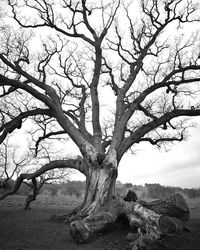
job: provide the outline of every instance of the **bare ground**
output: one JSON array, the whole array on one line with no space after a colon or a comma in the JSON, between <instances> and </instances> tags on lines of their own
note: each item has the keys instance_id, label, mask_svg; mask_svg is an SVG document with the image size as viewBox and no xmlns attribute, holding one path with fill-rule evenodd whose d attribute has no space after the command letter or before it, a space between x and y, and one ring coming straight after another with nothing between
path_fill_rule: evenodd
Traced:
<instances>
[{"instance_id":1,"label":"bare ground","mask_svg":"<svg viewBox=\"0 0 200 250\"><path fill-rule=\"evenodd\" d=\"M0 202L0 250L77 250L112 250L125 250L127 247L127 243L126 236L129 231L128 228L123 228L117 227L112 231L97 235L90 243L79 245L75 244L72 240L69 233L69 225L66 225L49 221L49 216L56 214L66 214L68 210L77 204L76 199L65 200L64 203L57 201L57 206L54 199L49 199L46 197L40 197L33 207L30 211L24 211L22 205L23 205L23 201L22 197L18 197L16 196L13 203L13 197L9 197L7 200ZM191 214L191 218L187 225L191 230L191 232L182 232L164 239L164 242L167 248L171 250L177 249L184 250L200 250L200 200L194 201L190 202ZM66 208L64 209L64 204Z\"/></svg>"}]
</instances>

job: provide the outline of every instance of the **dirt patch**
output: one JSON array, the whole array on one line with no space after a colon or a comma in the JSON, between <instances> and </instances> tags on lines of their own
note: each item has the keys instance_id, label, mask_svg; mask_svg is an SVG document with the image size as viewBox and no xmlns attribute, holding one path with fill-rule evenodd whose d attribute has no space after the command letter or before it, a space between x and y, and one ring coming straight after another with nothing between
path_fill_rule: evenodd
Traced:
<instances>
[{"instance_id":1,"label":"dirt patch","mask_svg":"<svg viewBox=\"0 0 200 250\"><path fill-rule=\"evenodd\" d=\"M18 197L17 201L12 203L8 200L10 206L6 206L6 203L0 202L0 249L3 250L74 250L78 249L83 250L123 250L127 249L127 243L126 236L129 230L125 228L116 227L114 231L100 234L102 235L97 235L92 241L87 244L79 245L75 244L72 240L69 233L69 225L60 224L47 220L54 214L60 215L65 214L69 211L70 206L70 202L65 200L64 203L68 203L63 206L65 204L57 205L50 202L45 206L44 202L35 203L33 207L30 211L24 211L21 206L23 203ZM166 237L163 241L168 248L165 248L172 250L176 249L185 250L200 250L200 205L195 203L191 210L192 217L187 225L191 230L191 232L182 232L175 235ZM40 197L41 201L42 197Z\"/></svg>"}]
</instances>

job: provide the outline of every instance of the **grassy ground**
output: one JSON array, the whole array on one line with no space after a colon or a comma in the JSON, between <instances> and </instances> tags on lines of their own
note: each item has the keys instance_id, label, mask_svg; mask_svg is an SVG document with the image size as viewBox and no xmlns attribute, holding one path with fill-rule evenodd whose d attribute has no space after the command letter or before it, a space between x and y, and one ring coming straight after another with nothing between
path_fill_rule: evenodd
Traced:
<instances>
[{"instance_id":1,"label":"grassy ground","mask_svg":"<svg viewBox=\"0 0 200 250\"><path fill-rule=\"evenodd\" d=\"M80 202L75 198L57 197L53 198L46 196L40 196L37 201L33 204L31 211L23 211L24 198L19 196L12 196L5 200L0 202L0 250L74 250L78 249L85 250L115 250L126 249L127 244L126 237L128 229L117 228L112 232L100 235L95 238L88 244L78 245L71 240L69 232L69 225L60 224L48 220L50 216L54 214L61 215L67 213L71 208L76 206ZM179 234L166 238L165 242L168 246L170 250L176 249L185 250L200 250L200 199L188 200L191 211L191 218L187 225L191 228L191 232L182 232Z\"/></svg>"}]
</instances>

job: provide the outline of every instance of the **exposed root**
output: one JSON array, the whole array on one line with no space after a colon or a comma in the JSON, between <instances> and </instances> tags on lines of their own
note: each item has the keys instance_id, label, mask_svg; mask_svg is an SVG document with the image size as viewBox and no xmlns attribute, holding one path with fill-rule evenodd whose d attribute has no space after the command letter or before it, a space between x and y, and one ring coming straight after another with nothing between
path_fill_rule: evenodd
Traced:
<instances>
[{"instance_id":1,"label":"exposed root","mask_svg":"<svg viewBox=\"0 0 200 250\"><path fill-rule=\"evenodd\" d=\"M161 236L175 233L184 230L184 222L179 219L182 218L186 219L186 216L180 216L180 214L184 215L184 213L188 215L188 211L184 202L184 210L179 206L177 210L173 202L169 203L163 202L164 208L162 210L161 200L159 203L159 207L160 211L166 211L167 214L171 213L175 216L173 217L163 214L159 214L141 205L136 202L127 202L122 199L118 198L112 200L108 205L103 207L99 210L94 212L83 218L79 218L73 221L70 226L70 232L73 239L78 243L83 243L89 241L92 236L97 233L115 224L120 217L126 218L126 220L129 224L130 228L138 228L138 234L133 237L133 241L129 245L129 249L135 250L144 249L159 249L162 242L159 240L163 237ZM159 209L155 203L150 207L152 208ZM175 212L178 211L178 214Z\"/></svg>"},{"instance_id":2,"label":"exposed root","mask_svg":"<svg viewBox=\"0 0 200 250\"><path fill-rule=\"evenodd\" d=\"M131 231L135 230L136 234L130 233L127 237L129 244L128 249L134 250L145 249L166 249L161 240L165 235L169 235L185 230L184 221L185 223L185 218L189 218L189 210L183 197L178 194L174 194L171 198L164 201L157 201L152 203L127 201L119 197L113 199L110 203L96 211L91 212L89 215L84 213L87 210L83 204L67 215L55 216L51 219L58 222L70 223L70 232L71 236L75 242L80 243L88 242L93 236L100 232L105 231L110 228L114 228L119 221L122 221L128 225ZM162 210L163 214L159 214Z\"/></svg>"}]
</instances>

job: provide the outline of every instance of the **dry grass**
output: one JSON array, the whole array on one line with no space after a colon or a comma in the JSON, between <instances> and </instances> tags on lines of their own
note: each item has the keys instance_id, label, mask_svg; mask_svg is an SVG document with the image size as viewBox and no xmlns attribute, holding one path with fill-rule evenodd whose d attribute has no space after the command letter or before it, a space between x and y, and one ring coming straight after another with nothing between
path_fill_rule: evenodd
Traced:
<instances>
[{"instance_id":1,"label":"dry grass","mask_svg":"<svg viewBox=\"0 0 200 250\"><path fill-rule=\"evenodd\" d=\"M187 199L188 204L190 208L191 214L191 218L195 218L200 219L200 196L199 198L193 199Z\"/></svg>"},{"instance_id":2,"label":"dry grass","mask_svg":"<svg viewBox=\"0 0 200 250\"><path fill-rule=\"evenodd\" d=\"M0 202L0 250L74 250L78 249L85 250L101 250L122 249L126 249L126 238L127 230L117 230L111 233L99 236L88 244L78 245L73 242L70 236L69 229L69 225L66 225L49 221L49 219L53 214L60 215L67 214L70 210L82 202L74 196L70 197L60 196L53 197L42 195L38 197L37 201L33 202L31 211L24 211L23 206L24 208L25 197L15 195Z\"/></svg>"},{"instance_id":3,"label":"dry grass","mask_svg":"<svg viewBox=\"0 0 200 250\"><path fill-rule=\"evenodd\" d=\"M56 196L54 197L46 195L38 195L37 198L37 200L31 203L31 207L34 208L63 208L68 210L72 209L82 202L81 201L81 200L74 196ZM0 202L0 207L24 207L26 196L16 195L12 195L14 196L10 196Z\"/></svg>"},{"instance_id":4,"label":"dry grass","mask_svg":"<svg viewBox=\"0 0 200 250\"><path fill-rule=\"evenodd\" d=\"M60 224L47 220L54 214L61 215L66 213L80 202L76 197L66 197L58 196L54 197L44 196L39 196L36 202L33 203L31 211L24 211L23 207L25 200L23 196L19 196L15 196L9 197L3 201L0 201L0 249L3 250L74 250L78 249L85 250L121 250L126 249L127 244L126 240L126 236L128 232L128 229L121 229L117 228L114 232L107 233L95 238L90 243L81 245L76 245L71 239L69 232L69 225ZM190 233L186 232L183 232L175 236L166 238L165 241L169 247L170 250L176 249L187 250L200 250L200 199L196 199L194 200L188 200L191 211L192 218L188 224L192 231Z\"/></svg>"}]
</instances>

